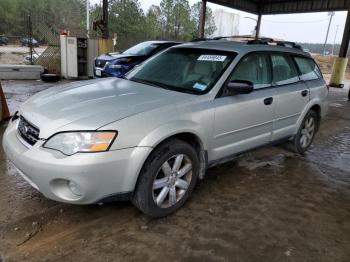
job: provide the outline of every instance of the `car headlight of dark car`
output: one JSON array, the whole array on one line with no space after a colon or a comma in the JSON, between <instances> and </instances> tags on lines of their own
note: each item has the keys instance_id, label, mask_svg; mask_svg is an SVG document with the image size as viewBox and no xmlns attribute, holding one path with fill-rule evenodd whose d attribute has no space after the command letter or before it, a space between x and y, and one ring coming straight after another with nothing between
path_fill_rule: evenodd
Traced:
<instances>
[{"instance_id":1,"label":"car headlight of dark car","mask_svg":"<svg viewBox=\"0 0 350 262\"><path fill-rule=\"evenodd\" d=\"M122 65L118 64L112 64L108 65L109 68L114 69L121 69L122 67Z\"/></svg>"}]
</instances>

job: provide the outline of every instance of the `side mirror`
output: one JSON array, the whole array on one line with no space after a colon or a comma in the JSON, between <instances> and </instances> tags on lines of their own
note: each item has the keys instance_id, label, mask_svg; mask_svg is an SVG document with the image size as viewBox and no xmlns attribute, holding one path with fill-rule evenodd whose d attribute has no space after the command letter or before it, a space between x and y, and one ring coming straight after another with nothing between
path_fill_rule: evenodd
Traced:
<instances>
[{"instance_id":1,"label":"side mirror","mask_svg":"<svg viewBox=\"0 0 350 262\"><path fill-rule=\"evenodd\" d=\"M233 95L238 94L248 94L252 92L254 88L253 83L249 81L239 80L235 80L227 83L227 88L229 92Z\"/></svg>"}]
</instances>

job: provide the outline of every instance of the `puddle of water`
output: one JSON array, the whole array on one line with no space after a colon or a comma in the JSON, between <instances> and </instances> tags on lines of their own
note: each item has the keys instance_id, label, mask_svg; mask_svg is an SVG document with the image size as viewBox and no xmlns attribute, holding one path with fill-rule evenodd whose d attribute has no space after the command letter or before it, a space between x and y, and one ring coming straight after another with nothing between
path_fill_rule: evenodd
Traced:
<instances>
[{"instance_id":1,"label":"puddle of water","mask_svg":"<svg viewBox=\"0 0 350 262\"><path fill-rule=\"evenodd\" d=\"M343 106L342 104L338 103L330 103L329 105L330 107L334 107L339 108Z\"/></svg>"},{"instance_id":2,"label":"puddle of water","mask_svg":"<svg viewBox=\"0 0 350 262\"><path fill-rule=\"evenodd\" d=\"M250 171L252 171L259 168L266 167L271 167L282 168L285 166L281 163L283 163L285 159L285 155L283 154L276 154L278 155L274 155L261 158L255 157L249 157L241 159L238 163L238 166L246 168Z\"/></svg>"},{"instance_id":3,"label":"puddle of water","mask_svg":"<svg viewBox=\"0 0 350 262\"><path fill-rule=\"evenodd\" d=\"M347 128L346 131L342 133L329 138L324 143L315 145L311 147L309 151L306 155L306 158L316 163L325 164L344 171L350 171L350 165L349 167L350 159L350 132Z\"/></svg>"}]
</instances>

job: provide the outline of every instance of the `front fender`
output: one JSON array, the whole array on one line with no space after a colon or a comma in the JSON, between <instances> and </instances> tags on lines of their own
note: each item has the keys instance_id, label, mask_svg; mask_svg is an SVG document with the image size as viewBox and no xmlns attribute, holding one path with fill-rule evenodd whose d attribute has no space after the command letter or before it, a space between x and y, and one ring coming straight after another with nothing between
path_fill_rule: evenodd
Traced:
<instances>
[{"instance_id":1,"label":"front fender","mask_svg":"<svg viewBox=\"0 0 350 262\"><path fill-rule=\"evenodd\" d=\"M207 145L205 137L206 137L205 133L203 129L199 124L193 121L187 120L178 120L163 125L158 127L152 131L141 140L138 146L143 147L156 147L160 143L170 137L177 134L184 133L191 133L197 136L200 140L202 144L204 150L207 150Z\"/></svg>"}]
</instances>

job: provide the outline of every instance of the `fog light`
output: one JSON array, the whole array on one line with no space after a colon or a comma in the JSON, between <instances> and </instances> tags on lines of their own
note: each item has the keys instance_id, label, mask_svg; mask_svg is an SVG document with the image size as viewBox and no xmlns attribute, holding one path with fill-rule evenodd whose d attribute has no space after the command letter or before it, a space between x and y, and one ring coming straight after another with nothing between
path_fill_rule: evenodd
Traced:
<instances>
[{"instance_id":1,"label":"fog light","mask_svg":"<svg viewBox=\"0 0 350 262\"><path fill-rule=\"evenodd\" d=\"M74 182L73 181L69 181L68 183L68 187L73 194L77 196L82 196L82 194L81 190L78 185Z\"/></svg>"}]
</instances>

